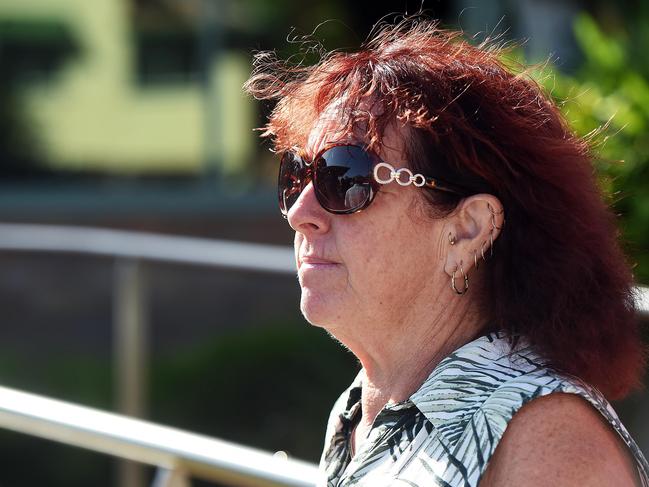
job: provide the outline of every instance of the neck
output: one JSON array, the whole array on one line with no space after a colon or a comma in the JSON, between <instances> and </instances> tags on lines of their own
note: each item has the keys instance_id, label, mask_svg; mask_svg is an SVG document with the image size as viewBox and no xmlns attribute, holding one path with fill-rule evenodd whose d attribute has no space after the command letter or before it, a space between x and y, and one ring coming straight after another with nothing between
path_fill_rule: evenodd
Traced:
<instances>
[{"instance_id":1,"label":"neck","mask_svg":"<svg viewBox=\"0 0 649 487\"><path fill-rule=\"evenodd\" d=\"M411 306L409 313L397 322L393 320L377 320L375 316L370 320L363 320L366 326L356 326L352 328L354 336L336 336L359 358L364 370L362 393L362 416L361 423L367 427L372 424L376 416L387 403L401 402L409 398L422 384L441 360L458 348L473 339L479 332L483 324L471 301L451 294L447 305L433 313L425 306ZM424 310L418 313L411 310Z\"/></svg>"}]
</instances>

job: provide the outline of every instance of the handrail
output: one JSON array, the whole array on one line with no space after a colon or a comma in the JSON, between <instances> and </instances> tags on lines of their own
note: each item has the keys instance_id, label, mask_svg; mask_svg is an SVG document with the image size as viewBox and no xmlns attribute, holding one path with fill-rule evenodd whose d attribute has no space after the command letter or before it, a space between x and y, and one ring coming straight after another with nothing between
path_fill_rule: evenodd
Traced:
<instances>
[{"instance_id":1,"label":"handrail","mask_svg":"<svg viewBox=\"0 0 649 487\"><path fill-rule=\"evenodd\" d=\"M635 288L636 294L636 306L639 314L645 317L645 318L649 318L649 287L643 286L638 286Z\"/></svg>"},{"instance_id":2,"label":"handrail","mask_svg":"<svg viewBox=\"0 0 649 487\"><path fill-rule=\"evenodd\" d=\"M116 257L184 263L289 274L295 274L294 251L288 247L192 237L171 236L152 233L103 229L87 227L34 224L0 223L0 250L77 253ZM636 289L636 300L639 313L649 317L649 287L639 286Z\"/></svg>"},{"instance_id":3,"label":"handrail","mask_svg":"<svg viewBox=\"0 0 649 487\"><path fill-rule=\"evenodd\" d=\"M290 274L295 272L294 251L286 246L271 245L202 238L164 235L152 233L73 226L65 226L36 224L0 223L0 250L76 253L144 260L154 260L212 266Z\"/></svg>"},{"instance_id":4,"label":"handrail","mask_svg":"<svg viewBox=\"0 0 649 487\"><path fill-rule=\"evenodd\" d=\"M183 472L208 480L220 482L235 482L239 485L254 487L271 487L282 486L301 487L314 486L317 478L317 467L310 463L298 460L281 458L267 452L196 434L186 432L152 423L36 395L0 386L0 427L160 467Z\"/></svg>"},{"instance_id":5,"label":"handrail","mask_svg":"<svg viewBox=\"0 0 649 487\"><path fill-rule=\"evenodd\" d=\"M8 223L0 223L0 250L16 251L74 253L113 258L115 262L113 325L116 391L120 412L132 417L141 415L146 407L141 391L146 390L146 368L148 344L148 328L146 314L146 280L139 262L149 260L295 275L294 252L288 247L127 231L82 227ZM59 423L48 423L44 417L24 419L16 409L12 414L4 413L2 425L26 433L30 433L148 463L158 464L163 475L154 481L155 486L187 485L182 469L201 470L208 464L207 474L220 480L237 480L239 485L275 486L312 485L303 474L295 480L295 469L288 464L268 459L268 454L247 448L136 421L125 416L113 416L106 437L100 436L97 429L92 433ZM119 474L119 485L131 487L142 485L135 464L121 463ZM137 448L123 437L117 439L112 435L121 424L125 433L137 430L150 449L146 449L139 443ZM11 394L3 388L5 409L12 409L11 402L34 396ZM181 444L191 456L172 456L165 449ZM156 441L168 439L172 431L173 439L162 445L163 450L155 449Z\"/></svg>"}]
</instances>

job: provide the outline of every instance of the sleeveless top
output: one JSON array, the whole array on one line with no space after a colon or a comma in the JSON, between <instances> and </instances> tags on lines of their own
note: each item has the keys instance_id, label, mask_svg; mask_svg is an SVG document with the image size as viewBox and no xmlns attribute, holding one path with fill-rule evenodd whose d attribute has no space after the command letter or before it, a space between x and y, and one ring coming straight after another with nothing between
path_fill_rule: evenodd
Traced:
<instances>
[{"instance_id":1,"label":"sleeveless top","mask_svg":"<svg viewBox=\"0 0 649 487\"><path fill-rule=\"evenodd\" d=\"M641 451L622 424L611 406L599 391L575 377L553 371L535 351L520 340L514 352L504 333L491 333L465 345L441 361L422 385L408 400L395 404L387 404L377 416L367 438L352 459L350 452L350 439L353 428L360 415L361 373L334 405L328 424L324 450L320 464L319 487L441 486L446 487L473 487L477 486L509 422L517 411L530 400L556 392L577 394L588 401L610 424L627 446L634 459L641 485L649 487L649 466Z\"/></svg>"}]
</instances>

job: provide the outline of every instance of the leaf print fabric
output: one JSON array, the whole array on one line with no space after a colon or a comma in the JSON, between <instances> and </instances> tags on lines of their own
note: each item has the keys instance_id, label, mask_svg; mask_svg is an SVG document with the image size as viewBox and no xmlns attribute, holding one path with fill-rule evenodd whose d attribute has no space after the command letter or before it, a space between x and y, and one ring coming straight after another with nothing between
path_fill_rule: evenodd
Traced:
<instances>
[{"instance_id":1,"label":"leaf print fabric","mask_svg":"<svg viewBox=\"0 0 649 487\"><path fill-rule=\"evenodd\" d=\"M649 487L649 466L642 453L621 422L613 409L599 391L575 377L564 375L551 370L540 356L521 339L513 353L509 341L503 333L492 333L466 344L440 362L420 388L405 402L386 405L377 417L369 434L352 459L350 451L350 437L354 426L360 417L361 373L334 405L327 428L325 447L320 465L323 476L318 485L322 487L370 487L393 486L428 487L476 487L510 420L521 407L535 398L558 392L577 394L594 406L620 436L635 459L642 487Z\"/></svg>"}]
</instances>

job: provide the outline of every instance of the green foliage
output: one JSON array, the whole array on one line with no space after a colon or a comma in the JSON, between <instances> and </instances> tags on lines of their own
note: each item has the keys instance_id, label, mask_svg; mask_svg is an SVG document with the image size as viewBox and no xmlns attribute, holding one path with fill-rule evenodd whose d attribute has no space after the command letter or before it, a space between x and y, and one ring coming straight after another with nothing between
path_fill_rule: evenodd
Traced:
<instances>
[{"instance_id":1,"label":"green foliage","mask_svg":"<svg viewBox=\"0 0 649 487\"><path fill-rule=\"evenodd\" d=\"M555 71L551 76L543 75L541 81L561 104L563 111L574 130L582 136L593 134L597 156L596 166L604 188L612 197L613 208L620 216L624 244L634 263L638 282L649 283L649 152L649 57L643 49L649 36L649 24L640 20L646 18L640 14L638 22L630 19L626 26L627 32L605 33L590 16L583 14L575 22L575 35L583 53L583 64L574 74L565 74Z\"/></svg>"},{"instance_id":2,"label":"green foliage","mask_svg":"<svg viewBox=\"0 0 649 487\"><path fill-rule=\"evenodd\" d=\"M278 324L263 323L230 333L215 335L213 339L166 356L154 356L150 366L149 419L155 422L271 451L284 450L294 457L317 462L322 448L327 417L334 402L358 371L356 358L322 331L303 321ZM109 456L0 429L0 454L5 461L1 480L3 486L28 486L53 485L106 487L114 484L114 460ZM112 366L106 358L74 355L48 359L48 366L36 360L26 360L0 347L0 381L3 385L106 410L112 409Z\"/></svg>"},{"instance_id":3,"label":"green foliage","mask_svg":"<svg viewBox=\"0 0 649 487\"><path fill-rule=\"evenodd\" d=\"M356 359L322 331L303 322L273 326L255 327L239 333L215 338L214 342L156 362L152 388L151 416L154 421L249 445L253 445L270 451L285 450L292 456L317 462L321 451L327 417L334 401L353 378L358 370Z\"/></svg>"}]
</instances>

